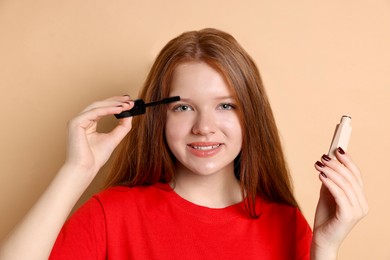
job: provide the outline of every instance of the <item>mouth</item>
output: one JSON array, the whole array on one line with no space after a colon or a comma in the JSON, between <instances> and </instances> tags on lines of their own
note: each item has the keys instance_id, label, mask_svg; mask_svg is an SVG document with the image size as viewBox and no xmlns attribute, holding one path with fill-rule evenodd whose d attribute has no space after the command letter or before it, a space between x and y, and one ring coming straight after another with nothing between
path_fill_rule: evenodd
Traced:
<instances>
[{"instance_id":1,"label":"mouth","mask_svg":"<svg viewBox=\"0 0 390 260\"><path fill-rule=\"evenodd\" d=\"M191 143L187 145L189 149L190 152L194 155L198 157L210 157L215 155L221 151L221 147L223 146L223 143L219 143L213 142L214 143L208 142L203 142L201 143Z\"/></svg>"},{"instance_id":2,"label":"mouth","mask_svg":"<svg viewBox=\"0 0 390 260\"><path fill-rule=\"evenodd\" d=\"M194 149L204 151L215 149L221 146L223 144L207 145L192 145L190 144L189 146Z\"/></svg>"}]
</instances>

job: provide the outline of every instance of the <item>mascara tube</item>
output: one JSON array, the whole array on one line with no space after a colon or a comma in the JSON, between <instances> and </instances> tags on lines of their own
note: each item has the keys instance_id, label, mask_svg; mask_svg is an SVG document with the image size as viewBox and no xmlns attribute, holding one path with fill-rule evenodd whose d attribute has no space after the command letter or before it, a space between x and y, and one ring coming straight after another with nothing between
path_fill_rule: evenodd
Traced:
<instances>
[{"instance_id":1,"label":"mascara tube","mask_svg":"<svg viewBox=\"0 0 390 260\"><path fill-rule=\"evenodd\" d=\"M336 158L336 150L339 146L340 147L345 151L346 151L352 130L351 121L351 117L349 116L344 115L341 119L339 124L336 127L331 145L328 154L328 156L332 158L332 159Z\"/></svg>"}]
</instances>

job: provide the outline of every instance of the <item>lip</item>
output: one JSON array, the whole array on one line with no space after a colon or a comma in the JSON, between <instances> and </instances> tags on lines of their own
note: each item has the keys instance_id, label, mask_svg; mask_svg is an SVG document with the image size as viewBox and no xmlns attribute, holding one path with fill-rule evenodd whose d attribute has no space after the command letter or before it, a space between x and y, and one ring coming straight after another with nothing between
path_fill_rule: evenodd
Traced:
<instances>
[{"instance_id":1,"label":"lip","mask_svg":"<svg viewBox=\"0 0 390 260\"><path fill-rule=\"evenodd\" d=\"M204 158L213 156L219 152L222 149L223 143L213 142L194 142L189 144L188 143L187 147L190 153L198 157Z\"/></svg>"}]
</instances>

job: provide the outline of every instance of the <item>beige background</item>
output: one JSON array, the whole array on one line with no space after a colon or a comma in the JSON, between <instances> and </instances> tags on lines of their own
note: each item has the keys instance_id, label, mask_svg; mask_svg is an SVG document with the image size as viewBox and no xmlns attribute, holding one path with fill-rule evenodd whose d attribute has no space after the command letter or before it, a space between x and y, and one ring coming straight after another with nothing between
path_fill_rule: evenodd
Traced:
<instances>
[{"instance_id":1,"label":"beige background","mask_svg":"<svg viewBox=\"0 0 390 260\"><path fill-rule=\"evenodd\" d=\"M334 128L342 114L350 114L353 118L353 133L349 149L363 172L371 212L353 231L343 245L339 259L390 259L389 158L390 143L388 135L390 131L389 111L390 89L390 2L345 0L337 1L318 1L246 0L240 1L210 0L184 1L178 0L154 1L148 0L138 1L125 0L102 1L1 0L0 5L0 80L1 142L0 167L0 239L17 223L46 187L63 161L65 154L66 122L91 101L114 95L128 93L135 97L156 54L168 40L184 31L206 27L216 27L232 33L252 55L259 66L272 103L291 170L295 180L296 195L309 222L312 223L320 184L312 164L328 149ZM81 203L98 189L105 172L104 168L92 186L82 198ZM111 118L104 121L103 128L108 129L116 121Z\"/></svg>"}]
</instances>

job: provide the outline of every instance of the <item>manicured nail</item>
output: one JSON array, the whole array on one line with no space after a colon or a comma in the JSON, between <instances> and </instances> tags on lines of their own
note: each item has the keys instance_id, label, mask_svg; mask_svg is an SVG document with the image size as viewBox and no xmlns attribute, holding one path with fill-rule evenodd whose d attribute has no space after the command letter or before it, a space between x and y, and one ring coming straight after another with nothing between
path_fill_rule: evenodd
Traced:
<instances>
[{"instance_id":1,"label":"manicured nail","mask_svg":"<svg viewBox=\"0 0 390 260\"><path fill-rule=\"evenodd\" d=\"M340 154L344 155L345 153L345 151L340 147L337 148L337 149Z\"/></svg>"},{"instance_id":2,"label":"manicured nail","mask_svg":"<svg viewBox=\"0 0 390 260\"><path fill-rule=\"evenodd\" d=\"M330 161L331 159L328 155L324 154L322 157L322 159L326 161Z\"/></svg>"},{"instance_id":3,"label":"manicured nail","mask_svg":"<svg viewBox=\"0 0 390 260\"><path fill-rule=\"evenodd\" d=\"M325 167L324 164L323 164L319 161L318 160L315 164L320 167L322 168Z\"/></svg>"},{"instance_id":4,"label":"manicured nail","mask_svg":"<svg viewBox=\"0 0 390 260\"><path fill-rule=\"evenodd\" d=\"M321 176L324 176L322 177L327 178L327 175L325 173L321 172L320 171Z\"/></svg>"}]
</instances>

